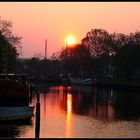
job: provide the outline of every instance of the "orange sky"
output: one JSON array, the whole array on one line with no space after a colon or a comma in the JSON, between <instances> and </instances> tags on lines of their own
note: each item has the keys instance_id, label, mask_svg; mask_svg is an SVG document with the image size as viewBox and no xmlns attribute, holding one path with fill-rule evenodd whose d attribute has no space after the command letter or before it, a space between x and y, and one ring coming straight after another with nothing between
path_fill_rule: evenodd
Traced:
<instances>
[{"instance_id":1,"label":"orange sky","mask_svg":"<svg viewBox=\"0 0 140 140\"><path fill-rule=\"evenodd\" d=\"M13 25L13 32L18 35L23 37L22 41L23 51L23 57L32 57L36 53L41 53L44 57L45 38L48 42L48 57L54 52L58 52L61 48L65 46L65 38L70 34L74 35L78 43L86 34L89 31L93 28L102 28L110 32L119 32L127 34L134 32L140 29L140 2L0 2L0 16L4 19L12 21Z\"/></svg>"}]
</instances>

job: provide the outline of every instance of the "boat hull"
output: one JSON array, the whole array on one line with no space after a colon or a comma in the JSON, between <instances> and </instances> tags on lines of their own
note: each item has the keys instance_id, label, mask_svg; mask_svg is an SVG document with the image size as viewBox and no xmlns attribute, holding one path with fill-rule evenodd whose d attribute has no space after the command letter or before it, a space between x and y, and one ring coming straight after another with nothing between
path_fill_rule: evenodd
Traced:
<instances>
[{"instance_id":1,"label":"boat hull","mask_svg":"<svg viewBox=\"0 0 140 140\"><path fill-rule=\"evenodd\" d=\"M14 121L23 120L27 120L31 119L31 118L33 115L33 110L28 107L24 106L26 107L0 107L0 121Z\"/></svg>"},{"instance_id":2,"label":"boat hull","mask_svg":"<svg viewBox=\"0 0 140 140\"><path fill-rule=\"evenodd\" d=\"M0 80L0 106L4 106L9 105L11 104L12 106L17 104L18 105L24 105L22 104L28 105L30 92L29 91L28 87L25 85L20 84L17 82L10 80Z\"/></svg>"},{"instance_id":3,"label":"boat hull","mask_svg":"<svg viewBox=\"0 0 140 140\"><path fill-rule=\"evenodd\" d=\"M94 85L93 84L93 83L92 79L83 79L85 80L78 79L70 78L71 84L74 85L88 86Z\"/></svg>"}]
</instances>

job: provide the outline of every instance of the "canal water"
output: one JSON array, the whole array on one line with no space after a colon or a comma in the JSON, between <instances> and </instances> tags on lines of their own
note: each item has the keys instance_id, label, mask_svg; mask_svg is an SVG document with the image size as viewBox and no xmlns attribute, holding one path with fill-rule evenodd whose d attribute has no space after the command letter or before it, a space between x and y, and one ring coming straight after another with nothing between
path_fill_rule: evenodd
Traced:
<instances>
[{"instance_id":1,"label":"canal water","mask_svg":"<svg viewBox=\"0 0 140 140\"><path fill-rule=\"evenodd\" d=\"M67 86L69 87L61 86L51 86L49 87L45 85L38 85L38 89L40 96L40 128L39 137L42 138L112 138L110 137L117 138L140 138L140 93L138 92L119 91L111 89L100 89L93 87ZM23 124L9 123L11 124L3 124L5 123L0 124L0 138L10 137L15 138L35 138L35 114L32 118L31 122ZM36 105L36 94L34 94L32 100L30 104L32 105Z\"/></svg>"}]
</instances>

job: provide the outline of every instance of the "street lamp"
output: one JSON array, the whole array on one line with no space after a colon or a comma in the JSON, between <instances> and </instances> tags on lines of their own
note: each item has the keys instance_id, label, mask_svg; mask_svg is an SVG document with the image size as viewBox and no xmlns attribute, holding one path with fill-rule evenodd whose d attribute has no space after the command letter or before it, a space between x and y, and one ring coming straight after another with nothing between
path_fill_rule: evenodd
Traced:
<instances>
[{"instance_id":1,"label":"street lamp","mask_svg":"<svg viewBox=\"0 0 140 140\"><path fill-rule=\"evenodd\" d=\"M8 49L7 43L4 49L3 47L3 64L4 62L3 66L3 70L6 75L6 80L8 77L8 65L7 67L8 63L8 53L7 55L8 51L7 49Z\"/></svg>"},{"instance_id":2,"label":"street lamp","mask_svg":"<svg viewBox=\"0 0 140 140\"><path fill-rule=\"evenodd\" d=\"M67 39L66 42L66 50L65 61L65 65L66 77L67 75L67 52L68 54L67 50L67 46L68 48L67 43Z\"/></svg>"},{"instance_id":3,"label":"street lamp","mask_svg":"<svg viewBox=\"0 0 140 140\"><path fill-rule=\"evenodd\" d=\"M66 57L65 55L66 59L66 67L65 65L66 71L66 77L67 75L67 71L68 73L67 69L68 55L68 45L69 47L72 46L75 42L75 41L74 37L68 37L66 40Z\"/></svg>"}]
</instances>

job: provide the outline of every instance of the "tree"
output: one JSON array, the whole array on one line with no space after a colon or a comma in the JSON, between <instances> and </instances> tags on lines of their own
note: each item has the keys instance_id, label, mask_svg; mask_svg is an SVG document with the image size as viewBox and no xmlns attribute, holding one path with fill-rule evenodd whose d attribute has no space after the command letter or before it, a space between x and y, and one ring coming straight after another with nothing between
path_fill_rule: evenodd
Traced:
<instances>
[{"instance_id":1,"label":"tree","mask_svg":"<svg viewBox=\"0 0 140 140\"><path fill-rule=\"evenodd\" d=\"M51 56L51 58L49 59L54 60L59 60L60 52L54 52Z\"/></svg>"},{"instance_id":2,"label":"tree","mask_svg":"<svg viewBox=\"0 0 140 140\"><path fill-rule=\"evenodd\" d=\"M92 29L91 31L87 33L87 36L83 39L82 40L82 44L84 44L88 47L90 48L91 53L94 60L93 62L95 66L94 65L94 69L96 72L97 77L100 78L105 75L109 76L109 58L110 56L113 52L114 51L112 47L113 46L112 43L113 45L112 39L110 35L106 30L102 29Z\"/></svg>"},{"instance_id":3,"label":"tree","mask_svg":"<svg viewBox=\"0 0 140 140\"><path fill-rule=\"evenodd\" d=\"M134 75L140 70L140 66L139 68L140 63L136 60L139 60L140 46L140 32L136 31L138 32L132 33L131 32L128 36L122 34L120 35L119 33L115 42L118 42L116 43L117 49L116 54L114 58L114 66L116 66L116 77L120 79L128 79L133 76L135 77Z\"/></svg>"},{"instance_id":4,"label":"tree","mask_svg":"<svg viewBox=\"0 0 140 140\"><path fill-rule=\"evenodd\" d=\"M3 73L5 68L3 67L6 67L6 55L7 53L8 62L7 60L8 72L15 72L16 70L16 61L18 57L21 52L21 45L20 47L21 42L19 41L21 41L21 37L17 37L19 36L13 34L12 31L12 22L7 20L5 20L1 18L0 19L0 50L1 54L0 56L1 58L0 63L1 67L0 69L0 73Z\"/></svg>"},{"instance_id":5,"label":"tree","mask_svg":"<svg viewBox=\"0 0 140 140\"><path fill-rule=\"evenodd\" d=\"M68 47L67 50L67 66L68 72L78 75L79 73L80 72L85 73L86 71L88 76L90 73L90 68L92 59L91 56L89 48L82 44L77 44L72 47ZM66 49L65 49L61 51L60 55L60 59L63 64L66 64Z\"/></svg>"},{"instance_id":6,"label":"tree","mask_svg":"<svg viewBox=\"0 0 140 140\"><path fill-rule=\"evenodd\" d=\"M118 50L119 49L125 45L128 44L129 38L129 36L121 33L114 33L110 34L112 41L112 46L113 50L112 54L115 55Z\"/></svg>"},{"instance_id":7,"label":"tree","mask_svg":"<svg viewBox=\"0 0 140 140\"><path fill-rule=\"evenodd\" d=\"M115 63L118 67L118 70L117 70L119 73L118 77L121 79L128 79L136 74L136 71L137 73L140 69L140 62L138 61L140 58L140 45L128 44L119 49L116 55L115 59Z\"/></svg>"},{"instance_id":8,"label":"tree","mask_svg":"<svg viewBox=\"0 0 140 140\"><path fill-rule=\"evenodd\" d=\"M111 37L109 33L106 30L102 29L92 29L91 31L87 33L87 36L83 39L82 40L82 44L84 44L89 47L92 53L93 57L98 58L103 54L107 55L112 52L112 46L111 48L112 42Z\"/></svg>"},{"instance_id":9,"label":"tree","mask_svg":"<svg viewBox=\"0 0 140 140\"><path fill-rule=\"evenodd\" d=\"M140 32L138 31L134 33L130 33L128 40L129 45L130 44L133 44L140 45Z\"/></svg>"},{"instance_id":10,"label":"tree","mask_svg":"<svg viewBox=\"0 0 140 140\"><path fill-rule=\"evenodd\" d=\"M0 31L1 33L5 38L9 44L13 47L15 47L18 53L18 55L21 55L22 51L21 49L22 49L21 45L21 41L22 37L17 36L19 35L14 35L12 32L12 22L9 20L2 19L0 16Z\"/></svg>"}]
</instances>

